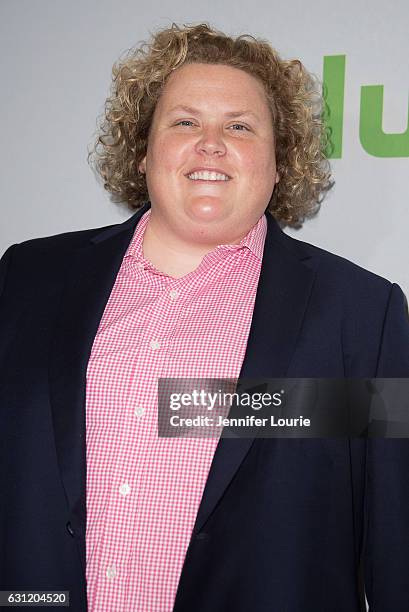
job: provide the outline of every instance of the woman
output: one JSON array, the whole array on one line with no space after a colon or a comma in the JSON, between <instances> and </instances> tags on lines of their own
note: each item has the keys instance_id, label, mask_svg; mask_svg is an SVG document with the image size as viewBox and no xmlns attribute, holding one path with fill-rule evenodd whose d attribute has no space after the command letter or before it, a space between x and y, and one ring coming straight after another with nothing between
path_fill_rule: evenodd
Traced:
<instances>
[{"instance_id":1,"label":"woman","mask_svg":"<svg viewBox=\"0 0 409 612\"><path fill-rule=\"evenodd\" d=\"M409 448L406 440L161 438L157 431L157 378L370 377L403 377L409 374L409 329L405 299L399 287L336 256L285 235L278 225L298 226L317 211L330 182L317 86L299 61L283 61L268 43L245 35L234 39L203 24L164 29L114 67L113 85L92 159L106 189L137 212L124 224L40 239L12 246L2 258L0 281L2 388L2 490L8 492L3 503L1 589L69 590L72 609L108 610L245 611L352 611L363 609L363 568L367 598L373 610L408 610L409 598L405 568L409 564L408 481Z\"/></svg>"}]
</instances>

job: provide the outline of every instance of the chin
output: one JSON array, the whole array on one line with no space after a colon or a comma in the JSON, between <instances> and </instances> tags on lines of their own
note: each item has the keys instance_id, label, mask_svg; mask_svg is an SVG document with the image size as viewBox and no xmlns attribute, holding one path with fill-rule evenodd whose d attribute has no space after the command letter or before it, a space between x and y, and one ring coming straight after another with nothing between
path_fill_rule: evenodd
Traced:
<instances>
[{"instance_id":1,"label":"chin","mask_svg":"<svg viewBox=\"0 0 409 612\"><path fill-rule=\"evenodd\" d=\"M196 223L215 223L215 224L227 222L229 215L229 207L221 202L216 202L196 202L187 207L185 212L186 212L187 217Z\"/></svg>"}]
</instances>

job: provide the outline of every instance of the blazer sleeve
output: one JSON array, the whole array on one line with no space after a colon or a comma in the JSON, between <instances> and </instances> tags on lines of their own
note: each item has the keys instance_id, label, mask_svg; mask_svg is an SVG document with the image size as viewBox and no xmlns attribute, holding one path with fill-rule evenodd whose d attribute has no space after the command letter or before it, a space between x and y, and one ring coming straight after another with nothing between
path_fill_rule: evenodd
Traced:
<instances>
[{"instance_id":1,"label":"blazer sleeve","mask_svg":"<svg viewBox=\"0 0 409 612\"><path fill-rule=\"evenodd\" d=\"M364 548L365 591L369 606L369 612L408 612L409 606L409 438L382 439L367 439L365 511L366 533ZM392 287L384 319L376 377L381 378L409 378L409 326L408 303L400 287L395 283Z\"/></svg>"},{"instance_id":2,"label":"blazer sleeve","mask_svg":"<svg viewBox=\"0 0 409 612\"><path fill-rule=\"evenodd\" d=\"M3 255L0 260L0 298L2 296L6 282L8 272L13 251L17 245L12 245L7 249Z\"/></svg>"},{"instance_id":3,"label":"blazer sleeve","mask_svg":"<svg viewBox=\"0 0 409 612\"><path fill-rule=\"evenodd\" d=\"M408 302L404 294L401 289L397 284L393 284L391 289L382 332L376 377L381 378L405 378L409 377L409 323Z\"/></svg>"}]
</instances>

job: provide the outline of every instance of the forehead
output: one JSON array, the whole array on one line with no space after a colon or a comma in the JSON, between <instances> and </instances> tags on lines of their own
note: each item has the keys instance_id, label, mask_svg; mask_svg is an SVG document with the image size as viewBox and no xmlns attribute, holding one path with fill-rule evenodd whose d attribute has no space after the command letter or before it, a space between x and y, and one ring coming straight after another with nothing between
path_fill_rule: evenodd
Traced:
<instances>
[{"instance_id":1,"label":"forehead","mask_svg":"<svg viewBox=\"0 0 409 612\"><path fill-rule=\"evenodd\" d=\"M219 101L225 104L242 106L244 101L260 110L268 105L263 84L256 78L243 70L230 66L215 64L206 64L194 63L185 65L173 72L168 78L159 100L160 107L167 107L176 101L180 104L193 105L193 101L197 102L213 104Z\"/></svg>"}]
</instances>

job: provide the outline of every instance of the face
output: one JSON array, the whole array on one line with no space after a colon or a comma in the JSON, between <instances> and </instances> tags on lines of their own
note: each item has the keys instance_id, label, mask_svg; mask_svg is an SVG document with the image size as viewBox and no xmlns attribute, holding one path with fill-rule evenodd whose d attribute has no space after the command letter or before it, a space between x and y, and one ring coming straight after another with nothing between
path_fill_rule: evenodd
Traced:
<instances>
[{"instance_id":1,"label":"face","mask_svg":"<svg viewBox=\"0 0 409 612\"><path fill-rule=\"evenodd\" d=\"M151 223L185 241L213 245L238 242L255 224L265 211L277 180L274 140L271 116L262 84L254 77L239 69L223 65L187 64L172 73L165 85L156 107L149 136L146 156L139 166L141 172L145 172L151 205Z\"/></svg>"}]
</instances>

